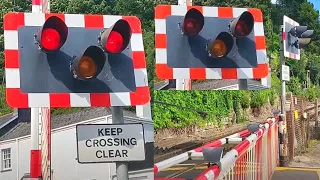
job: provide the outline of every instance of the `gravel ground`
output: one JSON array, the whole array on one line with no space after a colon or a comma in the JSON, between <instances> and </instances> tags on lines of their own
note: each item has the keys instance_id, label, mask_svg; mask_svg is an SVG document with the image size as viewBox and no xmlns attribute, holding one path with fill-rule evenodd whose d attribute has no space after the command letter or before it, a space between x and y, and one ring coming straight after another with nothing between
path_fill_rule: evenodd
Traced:
<instances>
[{"instance_id":1,"label":"gravel ground","mask_svg":"<svg viewBox=\"0 0 320 180\"><path fill-rule=\"evenodd\" d=\"M155 146L160 148L168 148L189 142L206 142L215 140L215 139L224 137L237 132L240 130L245 128L247 126L238 124L234 125L227 128L221 128L209 127L202 129L198 129L194 135L176 136L170 136L160 140L156 141L155 142Z\"/></svg>"},{"instance_id":2,"label":"gravel ground","mask_svg":"<svg viewBox=\"0 0 320 180\"><path fill-rule=\"evenodd\" d=\"M316 168L320 168L320 141L314 140L312 140L310 144L310 146L305 154L300 156L296 156L294 157L294 161L289 164L289 166L293 167L297 167Z\"/></svg>"}]
</instances>

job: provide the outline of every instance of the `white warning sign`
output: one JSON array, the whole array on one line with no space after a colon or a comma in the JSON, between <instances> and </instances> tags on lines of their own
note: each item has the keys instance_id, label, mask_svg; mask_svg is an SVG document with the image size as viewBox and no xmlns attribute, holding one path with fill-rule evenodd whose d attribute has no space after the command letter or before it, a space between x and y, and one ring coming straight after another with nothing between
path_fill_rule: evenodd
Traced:
<instances>
[{"instance_id":1,"label":"white warning sign","mask_svg":"<svg viewBox=\"0 0 320 180\"><path fill-rule=\"evenodd\" d=\"M145 148L144 131L143 124L81 124L76 126L77 136L78 162L81 163L110 162L125 161L141 161L145 160Z\"/></svg>"}]
</instances>

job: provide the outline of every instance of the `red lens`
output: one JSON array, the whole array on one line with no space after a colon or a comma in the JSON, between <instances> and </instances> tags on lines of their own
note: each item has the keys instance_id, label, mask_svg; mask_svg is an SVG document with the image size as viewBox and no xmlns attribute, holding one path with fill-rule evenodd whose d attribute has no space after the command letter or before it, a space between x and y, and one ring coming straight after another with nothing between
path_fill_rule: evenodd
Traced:
<instances>
[{"instance_id":1,"label":"red lens","mask_svg":"<svg viewBox=\"0 0 320 180\"><path fill-rule=\"evenodd\" d=\"M189 35L195 35L199 33L200 31L200 26L198 22L194 19L188 18L189 19L185 19L184 22L184 32Z\"/></svg>"},{"instance_id":2,"label":"red lens","mask_svg":"<svg viewBox=\"0 0 320 180\"><path fill-rule=\"evenodd\" d=\"M107 40L106 43L106 50L111 53L119 53L122 49L124 41L122 35L119 33L115 31L112 31L109 35Z\"/></svg>"},{"instance_id":3,"label":"red lens","mask_svg":"<svg viewBox=\"0 0 320 180\"><path fill-rule=\"evenodd\" d=\"M238 36L246 36L250 34L249 28L247 24L246 25L245 21L238 21L238 23L236 25L235 30L235 34Z\"/></svg>"},{"instance_id":4,"label":"red lens","mask_svg":"<svg viewBox=\"0 0 320 180\"><path fill-rule=\"evenodd\" d=\"M47 28L42 31L41 38L41 44L44 49L54 51L52 50L56 50L60 48L61 42L60 35L58 31L52 28Z\"/></svg>"}]
</instances>

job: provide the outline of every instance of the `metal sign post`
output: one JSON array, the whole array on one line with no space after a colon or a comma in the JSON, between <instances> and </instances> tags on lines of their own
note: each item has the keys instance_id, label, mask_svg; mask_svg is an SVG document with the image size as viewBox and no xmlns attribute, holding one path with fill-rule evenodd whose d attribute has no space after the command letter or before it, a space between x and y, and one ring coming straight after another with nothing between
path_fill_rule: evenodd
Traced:
<instances>
[{"instance_id":1,"label":"metal sign post","mask_svg":"<svg viewBox=\"0 0 320 180\"><path fill-rule=\"evenodd\" d=\"M128 169L128 162L116 162L116 169L117 179L120 180L129 180ZM123 113L123 107L111 107L112 115L112 123L115 124L124 124Z\"/></svg>"},{"instance_id":2,"label":"metal sign post","mask_svg":"<svg viewBox=\"0 0 320 180\"><path fill-rule=\"evenodd\" d=\"M239 84L239 90L248 90L248 81L245 79L240 79L238 80Z\"/></svg>"},{"instance_id":3,"label":"metal sign post","mask_svg":"<svg viewBox=\"0 0 320 180\"><path fill-rule=\"evenodd\" d=\"M286 126L286 109L285 111L286 101L286 81L282 80L281 81L281 110L282 122L281 128L283 128L279 131L283 132L283 136L286 140L286 130L285 132ZM283 27L281 24L280 31L280 67L283 67L281 66L285 65L284 49L283 36ZM286 146L285 140L282 147L284 149L280 150L280 158L282 163L281 166L286 166L287 152L285 151L286 147ZM283 69L284 68L280 68L281 78L283 75Z\"/></svg>"},{"instance_id":4,"label":"metal sign post","mask_svg":"<svg viewBox=\"0 0 320 180\"><path fill-rule=\"evenodd\" d=\"M51 178L51 149L51 131L50 124L51 124L50 117L50 108L47 109L38 107L31 107L31 141L30 164L30 178L38 178L42 177L43 180L50 180ZM49 8L50 0L40 0L38 1L32 1L32 13L40 13L44 12L45 13L49 12ZM42 112L47 111L45 110L49 111L49 116L48 116ZM41 151L45 152L48 154L41 153Z\"/></svg>"}]
</instances>

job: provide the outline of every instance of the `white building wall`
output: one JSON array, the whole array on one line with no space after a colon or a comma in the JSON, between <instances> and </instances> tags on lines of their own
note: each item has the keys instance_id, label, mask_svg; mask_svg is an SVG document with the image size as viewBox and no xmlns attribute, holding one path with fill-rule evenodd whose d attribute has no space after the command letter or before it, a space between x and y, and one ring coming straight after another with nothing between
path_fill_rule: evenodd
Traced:
<instances>
[{"instance_id":1,"label":"white building wall","mask_svg":"<svg viewBox=\"0 0 320 180\"><path fill-rule=\"evenodd\" d=\"M21 179L22 176L30 171L30 157L31 143L30 136L29 136L17 140L16 146L18 150L17 158L18 160L18 167L15 167L15 170L16 168L18 172L16 178L18 179L16 180ZM0 175L0 180L1 178L1 173ZM0 144L0 148L1 150L1 146Z\"/></svg>"},{"instance_id":2,"label":"white building wall","mask_svg":"<svg viewBox=\"0 0 320 180\"><path fill-rule=\"evenodd\" d=\"M17 165L17 157L13 155L17 154L17 148L15 147L17 143L14 140L13 142L7 143L2 145L1 143L0 147L1 151L2 149L11 148L11 154L12 158L11 159L12 167L16 167ZM12 170L8 171L2 171L3 164L2 159L2 155L0 150L1 157L0 168L1 166L0 179L1 180L11 180L15 179L17 172L17 168L12 168Z\"/></svg>"},{"instance_id":3,"label":"white building wall","mask_svg":"<svg viewBox=\"0 0 320 180\"><path fill-rule=\"evenodd\" d=\"M53 180L101 180L112 179L116 174L114 163L107 164L103 163L91 164L79 164L77 160L76 131L75 124L56 129L52 131L52 152L51 156L52 162L52 174ZM0 150L10 147L12 155L12 171L0 172L0 180L19 180L25 173L29 173L30 159L30 151L31 147L30 140L30 135L22 138L0 142ZM146 142L153 142L153 126L152 122L142 121L144 124ZM112 121L111 117L107 116L83 122L81 123L111 123ZM139 179L149 179L153 179L153 168L144 173L138 175ZM125 117L125 123L135 122ZM133 172L129 174L132 177L137 177L137 173ZM0 162L0 167L2 167L2 162ZM145 176L145 178L140 177Z\"/></svg>"}]
</instances>

